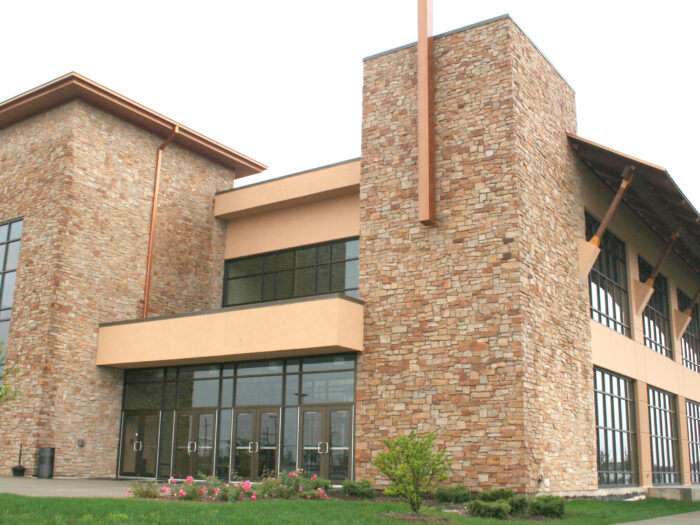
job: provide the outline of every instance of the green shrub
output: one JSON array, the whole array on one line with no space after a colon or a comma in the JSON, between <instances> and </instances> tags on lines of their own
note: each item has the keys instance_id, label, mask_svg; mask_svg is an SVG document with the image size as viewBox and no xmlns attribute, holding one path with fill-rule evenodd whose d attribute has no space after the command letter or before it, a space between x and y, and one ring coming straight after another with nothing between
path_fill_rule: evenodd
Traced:
<instances>
[{"instance_id":1,"label":"green shrub","mask_svg":"<svg viewBox=\"0 0 700 525\"><path fill-rule=\"evenodd\" d=\"M328 499L326 492L332 482L326 479L320 478L315 475L309 478L304 476L302 470L281 474L279 478L267 478L261 484L254 487L259 496L265 499L274 498L289 499L293 498L314 499Z\"/></svg>"},{"instance_id":2,"label":"green shrub","mask_svg":"<svg viewBox=\"0 0 700 525\"><path fill-rule=\"evenodd\" d=\"M505 519L511 514L511 506L505 501L491 501L475 500L470 502L467 506L473 517L477 517Z\"/></svg>"},{"instance_id":3,"label":"green shrub","mask_svg":"<svg viewBox=\"0 0 700 525\"><path fill-rule=\"evenodd\" d=\"M564 498L555 496L539 496L529 500L528 510L531 515L556 518L563 518L565 511L565 502Z\"/></svg>"},{"instance_id":4,"label":"green shrub","mask_svg":"<svg viewBox=\"0 0 700 525\"><path fill-rule=\"evenodd\" d=\"M522 516L528 514L528 507L529 501L527 497L520 495L522 496L515 496L509 499L508 502L511 507L511 513L518 516Z\"/></svg>"},{"instance_id":5,"label":"green shrub","mask_svg":"<svg viewBox=\"0 0 700 525\"><path fill-rule=\"evenodd\" d=\"M138 481L140 482L135 482L130 485L129 492L132 495L139 498L157 498L159 494L159 487L157 483L152 481L146 482L142 482Z\"/></svg>"},{"instance_id":6,"label":"green shrub","mask_svg":"<svg viewBox=\"0 0 700 525\"><path fill-rule=\"evenodd\" d=\"M444 449L438 451L434 450L433 444L436 438L435 434L431 433L419 435L412 431L408 434L399 436L393 440L383 440L389 452L381 452L374 461L375 466L393 482L384 493L400 497L407 500L413 512L418 513L425 495L434 491L439 483L446 480L450 462Z\"/></svg>"},{"instance_id":7,"label":"green shrub","mask_svg":"<svg viewBox=\"0 0 700 525\"><path fill-rule=\"evenodd\" d=\"M347 479L343 481L342 490L342 494L363 498L370 499L375 496L375 492L368 481L356 482Z\"/></svg>"},{"instance_id":8,"label":"green shrub","mask_svg":"<svg viewBox=\"0 0 700 525\"><path fill-rule=\"evenodd\" d=\"M493 502L498 501L504 500L508 500L515 495L515 491L512 489L488 489L480 492L476 494L476 499L483 501Z\"/></svg>"},{"instance_id":9,"label":"green shrub","mask_svg":"<svg viewBox=\"0 0 700 525\"><path fill-rule=\"evenodd\" d=\"M452 486L448 487L440 487L435 492L435 500L445 503L461 503L468 502L471 498L471 493L465 486Z\"/></svg>"}]
</instances>

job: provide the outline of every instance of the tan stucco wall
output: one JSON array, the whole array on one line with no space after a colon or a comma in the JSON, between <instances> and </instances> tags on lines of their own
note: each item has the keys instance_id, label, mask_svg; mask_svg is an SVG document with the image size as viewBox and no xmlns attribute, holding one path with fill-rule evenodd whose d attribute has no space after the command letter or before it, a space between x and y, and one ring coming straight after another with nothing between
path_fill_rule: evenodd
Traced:
<instances>
[{"instance_id":1,"label":"tan stucco wall","mask_svg":"<svg viewBox=\"0 0 700 525\"><path fill-rule=\"evenodd\" d=\"M668 358L644 346L642 315L635 312L632 290L634 281L638 281L638 254L654 265L665 250L666 244L628 207L623 203L616 212L608 229L625 242L630 300L630 310L631 338L622 335L594 321L590 320L593 364L636 380L636 410L640 485L652 486L650 443L649 439L650 429L648 406L647 385L665 390L677 396L677 414L681 479L682 484L691 483L687 425L685 410L685 400L700 402L700 375L682 364L681 340L677 333L673 334L673 359ZM671 327L675 327L677 312L677 286L691 296L700 286L700 281L694 273L675 253L671 253L661 268L661 273L667 278L670 303ZM613 197L612 192L583 165L579 165L583 186L585 208L599 219L603 217Z\"/></svg>"},{"instance_id":2,"label":"tan stucco wall","mask_svg":"<svg viewBox=\"0 0 700 525\"><path fill-rule=\"evenodd\" d=\"M700 400L700 374L694 372L681 364L645 347L642 343L635 341L612 330L595 321L591 320L592 345L593 349L593 361L595 365L643 382L653 386L693 400Z\"/></svg>"},{"instance_id":3,"label":"tan stucco wall","mask_svg":"<svg viewBox=\"0 0 700 525\"><path fill-rule=\"evenodd\" d=\"M227 225L225 255L227 259L349 237L358 236L360 227L360 206L358 194L354 193L284 208L231 220Z\"/></svg>"},{"instance_id":4,"label":"tan stucco wall","mask_svg":"<svg viewBox=\"0 0 700 525\"><path fill-rule=\"evenodd\" d=\"M244 187L218 194L215 198L215 214L217 218L231 219L319 200L341 195L359 192L360 170L361 161L356 159L262 183Z\"/></svg>"},{"instance_id":5,"label":"tan stucco wall","mask_svg":"<svg viewBox=\"0 0 700 525\"><path fill-rule=\"evenodd\" d=\"M299 301L270 303L246 308L235 308L198 315L156 319L146 321L103 326L99 328L97 359L97 365L131 368L132 367L179 364L191 362L207 362L291 355L306 355L320 352L327 353L335 351L361 351L363 346L363 306L359 302L337 297L325 297Z\"/></svg>"}]
</instances>

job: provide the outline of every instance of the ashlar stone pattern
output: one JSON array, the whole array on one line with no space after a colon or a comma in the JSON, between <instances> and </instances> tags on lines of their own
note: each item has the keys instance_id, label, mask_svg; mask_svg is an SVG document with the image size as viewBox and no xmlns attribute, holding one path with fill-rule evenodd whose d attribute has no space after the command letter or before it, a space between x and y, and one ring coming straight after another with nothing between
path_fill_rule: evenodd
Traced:
<instances>
[{"instance_id":1,"label":"ashlar stone pattern","mask_svg":"<svg viewBox=\"0 0 700 525\"><path fill-rule=\"evenodd\" d=\"M452 479L473 489L506 486L527 492L593 488L595 474L591 387L591 362L585 287L577 280L575 269L576 237L583 235L583 210L578 182L572 176L565 132L576 127L572 91L511 20L505 17L434 38L435 126L436 226L426 227L417 221L416 53L414 45L364 60L360 254L360 296L365 302L365 349L358 359L355 476L381 486L386 483L372 464L385 439L411 430L436 432L438 445L446 448L452 459Z\"/></svg>"},{"instance_id":2,"label":"ashlar stone pattern","mask_svg":"<svg viewBox=\"0 0 700 525\"><path fill-rule=\"evenodd\" d=\"M8 362L19 362L26 372L16 382L24 395L0 409L0 471L9 472L21 442L25 448L24 464L32 471L38 447L56 448L55 476L110 477L116 473L123 376L123 371L95 367L98 328L100 323L141 317L156 151L163 139L83 102L77 100L0 130L0 220L24 216L24 230L8 349ZM231 186L235 173L172 144L164 154L155 242L150 315L181 313L220 306L225 224L213 217L213 193Z\"/></svg>"}]
</instances>

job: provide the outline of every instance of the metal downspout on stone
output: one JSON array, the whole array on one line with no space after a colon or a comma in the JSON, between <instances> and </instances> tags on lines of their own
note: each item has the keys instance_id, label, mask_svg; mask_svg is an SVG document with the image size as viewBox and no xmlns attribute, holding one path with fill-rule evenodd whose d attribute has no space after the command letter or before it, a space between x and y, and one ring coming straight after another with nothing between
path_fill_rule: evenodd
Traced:
<instances>
[{"instance_id":1,"label":"metal downspout on stone","mask_svg":"<svg viewBox=\"0 0 700 525\"><path fill-rule=\"evenodd\" d=\"M152 259L154 243L158 198L160 179L160 172L162 161L162 156L164 151L180 130L177 124L170 135L161 145L157 151L154 184L148 248L147 257L147 261L142 318L146 318L148 314L152 264Z\"/></svg>"}]
</instances>

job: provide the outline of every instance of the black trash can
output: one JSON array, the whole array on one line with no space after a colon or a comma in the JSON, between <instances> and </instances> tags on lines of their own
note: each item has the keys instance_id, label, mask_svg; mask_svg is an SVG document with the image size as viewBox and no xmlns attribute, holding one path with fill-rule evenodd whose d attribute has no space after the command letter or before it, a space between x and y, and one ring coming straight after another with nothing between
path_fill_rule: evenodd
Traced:
<instances>
[{"instance_id":1,"label":"black trash can","mask_svg":"<svg viewBox=\"0 0 700 525\"><path fill-rule=\"evenodd\" d=\"M53 477L54 464L55 448L39 448L38 464L37 477L41 479L49 479Z\"/></svg>"}]
</instances>

